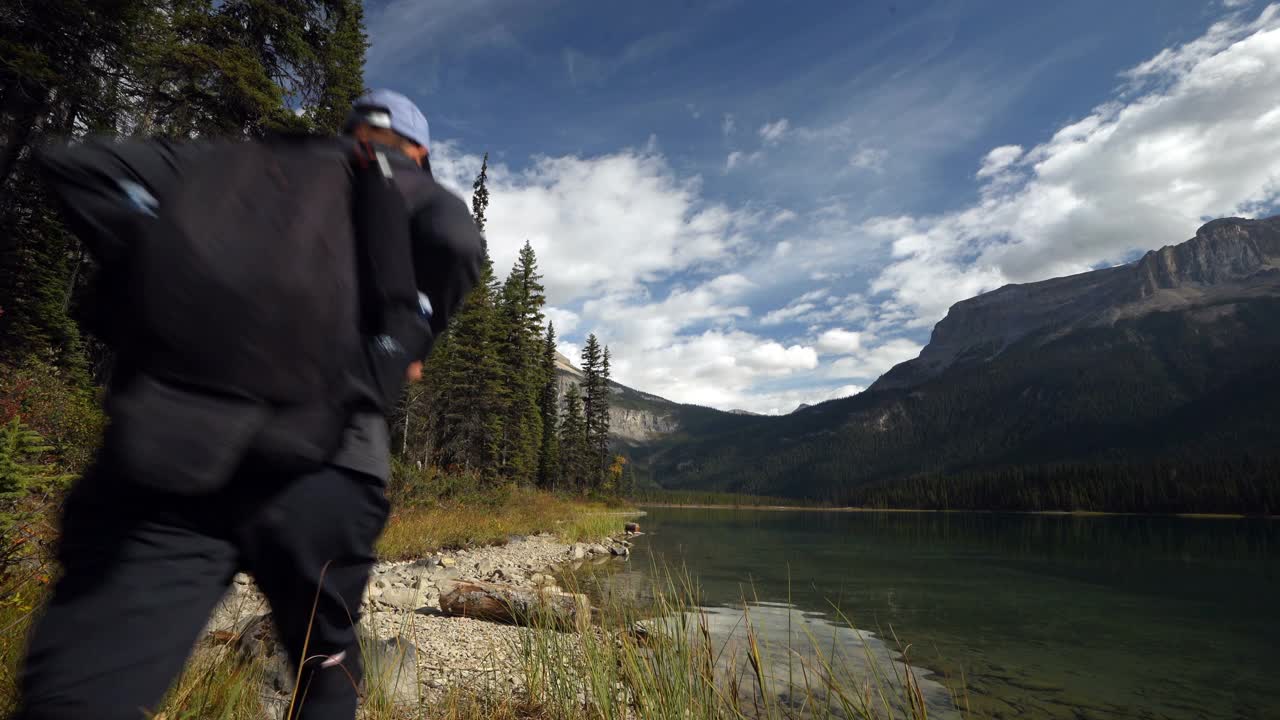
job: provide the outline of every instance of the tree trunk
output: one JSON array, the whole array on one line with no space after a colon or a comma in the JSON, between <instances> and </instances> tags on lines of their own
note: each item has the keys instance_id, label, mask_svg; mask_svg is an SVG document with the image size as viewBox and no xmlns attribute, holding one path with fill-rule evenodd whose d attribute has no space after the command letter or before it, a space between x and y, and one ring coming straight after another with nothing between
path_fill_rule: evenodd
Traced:
<instances>
[{"instance_id":1,"label":"tree trunk","mask_svg":"<svg viewBox=\"0 0 1280 720\"><path fill-rule=\"evenodd\" d=\"M530 589L479 582L464 581L456 583L439 597L440 609L447 614L505 623L564 629L579 629L590 620L590 604L586 596L549 589Z\"/></svg>"},{"instance_id":2,"label":"tree trunk","mask_svg":"<svg viewBox=\"0 0 1280 720\"><path fill-rule=\"evenodd\" d=\"M31 105L27 110L17 117L14 132L0 159L0 188L4 188L7 184L17 165L17 162L23 151L30 143L35 132L39 109Z\"/></svg>"}]
</instances>

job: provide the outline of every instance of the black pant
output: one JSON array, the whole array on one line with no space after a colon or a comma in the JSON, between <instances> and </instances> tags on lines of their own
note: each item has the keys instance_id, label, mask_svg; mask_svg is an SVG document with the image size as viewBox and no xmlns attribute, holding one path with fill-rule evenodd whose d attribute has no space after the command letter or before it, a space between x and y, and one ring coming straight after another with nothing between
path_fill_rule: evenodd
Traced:
<instances>
[{"instance_id":1,"label":"black pant","mask_svg":"<svg viewBox=\"0 0 1280 720\"><path fill-rule=\"evenodd\" d=\"M23 708L17 716L26 720L67 719L136 720L153 711L184 664L207 619L237 571L251 572L272 606L274 620L296 669L305 643L307 659L300 685L306 692L295 718L349 720L355 716L360 665L354 625L373 560L373 546L387 519L389 506L378 479L332 467L294 478L280 478L267 468L246 465L227 488L205 497L180 497L137 488L101 462L75 486L65 505L59 558L65 571L33 633L22 678ZM321 662L345 652L341 668Z\"/></svg>"}]
</instances>

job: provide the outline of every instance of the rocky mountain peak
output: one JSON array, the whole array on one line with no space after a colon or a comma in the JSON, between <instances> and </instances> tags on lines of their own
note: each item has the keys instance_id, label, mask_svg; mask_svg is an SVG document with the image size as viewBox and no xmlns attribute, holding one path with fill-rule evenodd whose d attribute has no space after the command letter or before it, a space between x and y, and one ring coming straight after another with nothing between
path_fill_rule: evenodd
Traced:
<instances>
[{"instance_id":1,"label":"rocky mountain peak","mask_svg":"<svg viewBox=\"0 0 1280 720\"><path fill-rule=\"evenodd\" d=\"M1133 263L1032 283L1008 285L953 305L947 314L935 327L929 343L917 358L897 365L871 386L875 390L913 386L959 363L990 360L1011 345L1036 332L1049 336L1075 328L1103 325L1164 310L1181 309L1260 295L1280 295L1280 216L1260 220L1225 218L1205 223L1189 241L1148 252Z\"/></svg>"}]
</instances>

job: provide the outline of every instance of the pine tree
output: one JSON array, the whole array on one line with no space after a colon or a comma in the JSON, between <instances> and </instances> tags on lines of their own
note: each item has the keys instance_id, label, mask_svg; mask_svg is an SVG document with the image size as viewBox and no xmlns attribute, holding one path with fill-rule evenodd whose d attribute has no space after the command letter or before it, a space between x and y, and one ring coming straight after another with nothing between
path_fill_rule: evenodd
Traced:
<instances>
[{"instance_id":1,"label":"pine tree","mask_svg":"<svg viewBox=\"0 0 1280 720\"><path fill-rule=\"evenodd\" d=\"M512 393L507 385L501 350L504 342L504 324L499 312L499 291L495 286L492 264L486 255L478 281L451 322L443 346L436 349L428 366L430 373L426 378L433 388L431 395L433 436L437 460L446 465L454 464L491 475L497 471L502 454L505 413ZM483 196L483 201L473 200L473 219L483 233L488 196L483 170L475 182L477 197Z\"/></svg>"},{"instance_id":2,"label":"pine tree","mask_svg":"<svg viewBox=\"0 0 1280 720\"><path fill-rule=\"evenodd\" d=\"M542 441L539 454L538 473L538 484L545 488L554 489L560 473L560 439L558 431L559 421L559 397L556 364L556 337L553 323L548 323L547 332L543 343L540 367L542 383L539 399L539 406L542 429Z\"/></svg>"},{"instance_id":3,"label":"pine tree","mask_svg":"<svg viewBox=\"0 0 1280 720\"><path fill-rule=\"evenodd\" d=\"M487 188L487 162L488 152L483 155L482 167L473 184L472 210L474 220L482 235L484 255L487 261L489 256L488 251L487 240L484 236L487 220L485 215L489 202L489 192Z\"/></svg>"},{"instance_id":4,"label":"pine tree","mask_svg":"<svg viewBox=\"0 0 1280 720\"><path fill-rule=\"evenodd\" d=\"M535 254L530 244L526 242L503 286L500 319L503 334L500 356L508 402L503 415L503 439L500 463L503 474L518 482L531 482L536 478L542 430L539 396L543 386L542 355L542 309L545 299L541 278L537 271Z\"/></svg>"},{"instance_id":5,"label":"pine tree","mask_svg":"<svg viewBox=\"0 0 1280 720\"><path fill-rule=\"evenodd\" d=\"M570 385L565 395L565 416L560 428L561 463L563 483L568 488L583 492L590 490L592 486L592 479L589 474L590 461L582 399L578 385L575 383Z\"/></svg>"},{"instance_id":6,"label":"pine tree","mask_svg":"<svg viewBox=\"0 0 1280 720\"><path fill-rule=\"evenodd\" d=\"M609 367L608 350L601 347L594 333L589 335L581 353L584 391L583 396L584 415L590 468L589 472L592 487L600 487L604 484L609 442Z\"/></svg>"}]
</instances>

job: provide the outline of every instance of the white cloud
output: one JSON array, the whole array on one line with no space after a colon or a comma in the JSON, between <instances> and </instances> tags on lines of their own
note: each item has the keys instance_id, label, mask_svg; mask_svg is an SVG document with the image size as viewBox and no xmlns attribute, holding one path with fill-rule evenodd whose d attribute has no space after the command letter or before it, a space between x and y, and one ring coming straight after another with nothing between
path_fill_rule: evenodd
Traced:
<instances>
[{"instance_id":1,"label":"white cloud","mask_svg":"<svg viewBox=\"0 0 1280 720\"><path fill-rule=\"evenodd\" d=\"M592 296L604 289L626 292L681 270L715 266L729 260L756 221L755 215L703 199L699 179L679 177L654 148L590 157L537 157L528 169L514 173L499 163L489 168L490 205L486 233L494 263L500 276L511 266L520 247L527 239L536 251L551 304L565 305L576 299ZM472 155L459 155L453 145L441 142L433 154L433 170L441 182L468 198L481 159Z\"/></svg>"},{"instance_id":2,"label":"white cloud","mask_svg":"<svg viewBox=\"0 0 1280 720\"><path fill-rule=\"evenodd\" d=\"M727 156L725 170L727 172L736 168L759 161L763 157L763 153L760 151L749 153L745 153L741 151L733 151Z\"/></svg>"},{"instance_id":3,"label":"white cloud","mask_svg":"<svg viewBox=\"0 0 1280 720\"><path fill-rule=\"evenodd\" d=\"M1243 7L1251 3L1253 0L1222 0L1223 6L1227 8L1238 8Z\"/></svg>"},{"instance_id":4,"label":"white cloud","mask_svg":"<svg viewBox=\"0 0 1280 720\"><path fill-rule=\"evenodd\" d=\"M774 216L769 222L769 227L772 228L782 224L796 220L798 217L797 213L789 209L783 209L774 215Z\"/></svg>"},{"instance_id":5,"label":"white cloud","mask_svg":"<svg viewBox=\"0 0 1280 720\"><path fill-rule=\"evenodd\" d=\"M852 396L864 391L866 386L854 384L845 384L834 387L820 387L782 390L778 391L754 393L747 397L742 398L738 404L726 406L767 415L780 415L792 412L801 404L813 405L826 401Z\"/></svg>"},{"instance_id":6,"label":"white cloud","mask_svg":"<svg viewBox=\"0 0 1280 720\"><path fill-rule=\"evenodd\" d=\"M919 344L904 338L895 338L838 359L825 368L827 377L840 378L874 380L897 364L917 357L923 346Z\"/></svg>"},{"instance_id":7,"label":"white cloud","mask_svg":"<svg viewBox=\"0 0 1280 720\"><path fill-rule=\"evenodd\" d=\"M790 124L788 118L782 118L773 122L765 123L759 130L759 135L766 144L772 144L778 142L789 130Z\"/></svg>"},{"instance_id":8,"label":"white cloud","mask_svg":"<svg viewBox=\"0 0 1280 720\"><path fill-rule=\"evenodd\" d=\"M552 306L547 306L542 310L548 321L554 325L557 336L563 336L572 332L577 328L580 318L578 314L569 310Z\"/></svg>"},{"instance_id":9,"label":"white cloud","mask_svg":"<svg viewBox=\"0 0 1280 720\"><path fill-rule=\"evenodd\" d=\"M992 176L1004 170L1022 156L1023 148L1018 145L1006 145L992 149L984 158L981 167L977 173L976 178L986 178Z\"/></svg>"},{"instance_id":10,"label":"white cloud","mask_svg":"<svg viewBox=\"0 0 1280 720\"><path fill-rule=\"evenodd\" d=\"M722 133L726 136L731 135L735 132L736 126L736 121L734 115L726 112L723 117L721 128L722 128Z\"/></svg>"},{"instance_id":11,"label":"white cloud","mask_svg":"<svg viewBox=\"0 0 1280 720\"><path fill-rule=\"evenodd\" d=\"M892 241L892 261L871 284L870 291L888 296L880 309L909 314L913 326L926 327L939 319L952 303L1010 282L1025 282L1088 270L1098 265L1123 261L1134 252L1179 242L1191 236L1204 218L1248 213L1280 199L1280 135L1263 120L1280 108L1280 5L1271 5L1253 23L1236 18L1214 24L1202 38L1163 52L1123 74L1129 83L1118 96L1015 159L1013 145L989 152L978 175L988 179L978 204L942 216L879 218L862 226L865 231Z\"/></svg>"},{"instance_id":12,"label":"white cloud","mask_svg":"<svg viewBox=\"0 0 1280 720\"><path fill-rule=\"evenodd\" d=\"M843 355L849 355L859 352L862 348L862 333L838 328L832 328L822 333L817 342L817 349L824 353Z\"/></svg>"},{"instance_id":13,"label":"white cloud","mask_svg":"<svg viewBox=\"0 0 1280 720\"><path fill-rule=\"evenodd\" d=\"M884 168L884 164L888 158L888 151L881 148L863 148L856 152L850 159L850 165L855 168L870 170L874 172L883 172Z\"/></svg>"}]
</instances>

